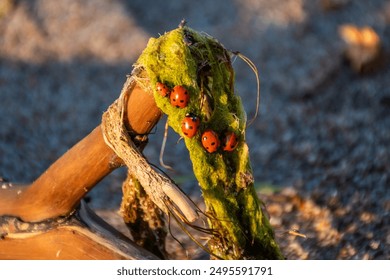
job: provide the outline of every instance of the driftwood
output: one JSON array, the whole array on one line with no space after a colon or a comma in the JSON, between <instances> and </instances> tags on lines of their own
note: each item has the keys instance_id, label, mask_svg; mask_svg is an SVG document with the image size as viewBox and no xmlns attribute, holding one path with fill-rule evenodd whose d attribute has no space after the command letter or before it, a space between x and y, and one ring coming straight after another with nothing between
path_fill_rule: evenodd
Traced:
<instances>
[{"instance_id":1,"label":"driftwood","mask_svg":"<svg viewBox=\"0 0 390 280\"><path fill-rule=\"evenodd\" d=\"M149 259L157 256L165 258L165 239L163 212L174 218L185 232L187 226L211 235L207 250L214 259L280 259L284 258L274 238L274 234L255 190L248 148L245 140L246 116L241 100L234 90L234 73L230 56L236 55L243 59L254 71L258 82L257 104L259 100L259 81L256 67L249 59L237 52L228 51L213 38L185 27L183 22L178 28L156 39L151 37L147 47L137 61L133 73L127 80L118 99L105 111L100 125L59 159L31 185L20 187L5 187L0 190L0 257L7 258L133 258ZM207 217L210 228L206 229L192 224L201 212L184 194L173 181L152 168L140 152L147 143L148 134L161 117L162 112L168 116L169 124L184 140L192 161L194 173L200 185L207 209L202 215ZM112 227L105 225L88 215L81 214L90 213L80 201L103 177L123 164L128 167L128 177L123 188L124 194L132 197L122 200L121 212L131 232L142 230L138 236L133 234L134 242L125 238L117 238L118 234ZM183 129L183 121L190 113L203 120L195 137L189 137ZM163 81L173 90L169 98L155 89L155 85ZM185 105L172 103L177 97L173 92L176 87L182 88L183 99L178 98ZM157 244L148 248L153 254L139 248L149 242ZM83 249L75 251L73 243ZM209 146L215 146L213 151L208 150ZM197 240L193 239L200 246L205 249ZM211 133L211 137L203 135Z\"/></svg>"},{"instance_id":2,"label":"driftwood","mask_svg":"<svg viewBox=\"0 0 390 280\"><path fill-rule=\"evenodd\" d=\"M103 136L101 124L88 135L69 150L55 162L32 184L23 186L4 183L0 189L0 259L152 259L157 257L141 248L107 224L88 209L85 204L81 203L82 198L103 178L117 168L124 165L124 161L107 145ZM130 145L137 151L145 146L148 134L161 117L161 111L157 108L152 94L137 86L136 82L129 76L120 95L127 95L124 113L124 124L128 133ZM171 186L175 191L175 195L179 198L178 208L184 213L195 213L190 205L182 205L188 203L188 199L179 191L175 190L175 186ZM174 198L170 195L160 193L156 198L167 197Z\"/></svg>"},{"instance_id":3,"label":"driftwood","mask_svg":"<svg viewBox=\"0 0 390 280\"><path fill-rule=\"evenodd\" d=\"M86 204L82 202L72 215L65 217L60 217L35 223L22 222L19 218L2 216L0 220L0 227L3 231L0 243L0 259L97 259L101 260L106 259L157 259L157 257L144 249L136 245L129 239L106 223L86 206Z\"/></svg>"}]
</instances>

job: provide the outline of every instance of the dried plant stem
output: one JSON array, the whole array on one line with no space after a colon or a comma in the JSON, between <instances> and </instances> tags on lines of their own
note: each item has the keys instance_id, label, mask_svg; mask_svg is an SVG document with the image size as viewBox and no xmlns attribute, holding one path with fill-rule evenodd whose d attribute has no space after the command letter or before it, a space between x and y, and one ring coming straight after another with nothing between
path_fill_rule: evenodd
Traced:
<instances>
[{"instance_id":1,"label":"dried plant stem","mask_svg":"<svg viewBox=\"0 0 390 280\"><path fill-rule=\"evenodd\" d=\"M124 88L120 96L109 108L103 115L102 122L102 128L105 141L126 164L130 173L136 177L147 193L157 206L167 214L169 211L167 205L169 205L168 200L171 200L180 210L187 219L191 222L195 221L198 215L193 204L187 196L170 179L155 171L139 151L131 139L124 122L125 107L128 96L126 86L130 86L136 80L129 79Z\"/></svg>"},{"instance_id":2,"label":"dried plant stem","mask_svg":"<svg viewBox=\"0 0 390 280\"><path fill-rule=\"evenodd\" d=\"M167 231L163 213L149 197L137 179L133 174L129 173L128 172L127 177L122 186L123 196L121 206L119 211L132 236L135 243L151 252L162 259L168 259L168 254L165 248L165 239L167 235Z\"/></svg>"}]
</instances>

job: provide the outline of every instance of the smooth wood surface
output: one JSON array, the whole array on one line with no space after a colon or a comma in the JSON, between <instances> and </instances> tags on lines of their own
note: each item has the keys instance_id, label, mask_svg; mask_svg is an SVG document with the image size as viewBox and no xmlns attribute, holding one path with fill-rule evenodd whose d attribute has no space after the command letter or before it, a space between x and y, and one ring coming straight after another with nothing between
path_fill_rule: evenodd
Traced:
<instances>
[{"instance_id":1,"label":"smooth wood surface","mask_svg":"<svg viewBox=\"0 0 390 280\"><path fill-rule=\"evenodd\" d=\"M0 190L0 215L8 215L18 217L25 221L37 221L68 214L91 189L95 185L108 174L120 165L120 162L112 150L106 146L103 139L100 127L97 127L87 136L78 143L53 164L32 184L28 186L5 189Z\"/></svg>"},{"instance_id":2,"label":"smooth wood surface","mask_svg":"<svg viewBox=\"0 0 390 280\"><path fill-rule=\"evenodd\" d=\"M132 92L129 97L128 101L126 114L127 116L127 120L126 124L128 128L131 135L148 135L161 117L162 113L156 104L152 93L147 93L140 87L136 85L132 90Z\"/></svg>"}]
</instances>

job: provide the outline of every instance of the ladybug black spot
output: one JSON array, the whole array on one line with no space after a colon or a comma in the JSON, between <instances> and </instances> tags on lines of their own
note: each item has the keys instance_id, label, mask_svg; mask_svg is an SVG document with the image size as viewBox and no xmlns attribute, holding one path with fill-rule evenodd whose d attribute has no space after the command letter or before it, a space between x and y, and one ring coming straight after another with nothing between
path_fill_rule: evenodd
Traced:
<instances>
[{"instance_id":1,"label":"ladybug black spot","mask_svg":"<svg viewBox=\"0 0 390 280\"><path fill-rule=\"evenodd\" d=\"M214 142L212 142L211 145L213 146L217 143Z\"/></svg>"}]
</instances>

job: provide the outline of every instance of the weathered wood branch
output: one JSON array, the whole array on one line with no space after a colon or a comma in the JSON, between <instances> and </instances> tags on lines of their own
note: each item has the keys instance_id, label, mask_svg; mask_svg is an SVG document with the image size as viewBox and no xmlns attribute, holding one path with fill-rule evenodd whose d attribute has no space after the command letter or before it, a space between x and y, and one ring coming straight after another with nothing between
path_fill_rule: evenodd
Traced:
<instances>
[{"instance_id":1,"label":"weathered wood branch","mask_svg":"<svg viewBox=\"0 0 390 280\"><path fill-rule=\"evenodd\" d=\"M87 207L86 203L81 203L80 207L71 215L67 217L61 217L37 223L30 223L24 222L17 218L3 216L0 220L0 259L74 259L78 260L83 259L157 259L157 257L144 249L136 245L129 239L106 223Z\"/></svg>"},{"instance_id":2,"label":"weathered wood branch","mask_svg":"<svg viewBox=\"0 0 390 280\"><path fill-rule=\"evenodd\" d=\"M73 211L75 207L84 196L103 178L108 174L121 165L121 161L109 147L104 143L100 127L97 127L87 136L68 151L45 171L37 180L30 185L10 188L0 190L0 216L6 215L18 217L24 221L34 222L66 215Z\"/></svg>"}]
</instances>

